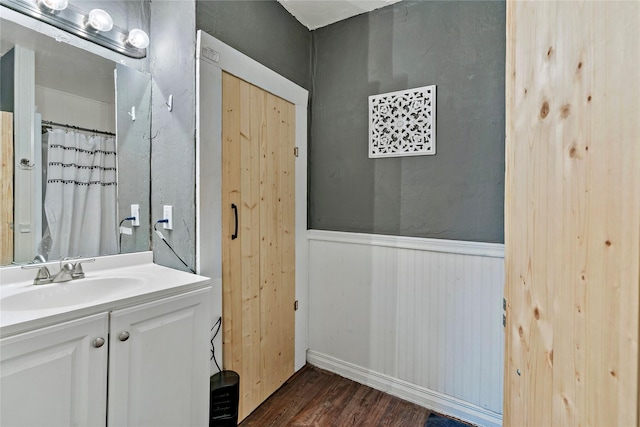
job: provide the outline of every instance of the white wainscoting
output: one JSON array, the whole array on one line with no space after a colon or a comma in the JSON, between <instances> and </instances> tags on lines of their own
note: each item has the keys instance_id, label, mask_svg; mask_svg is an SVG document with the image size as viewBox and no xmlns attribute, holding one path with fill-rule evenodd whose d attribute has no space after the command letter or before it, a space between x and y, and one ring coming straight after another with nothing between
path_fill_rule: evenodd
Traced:
<instances>
[{"instance_id":1,"label":"white wainscoting","mask_svg":"<svg viewBox=\"0 0 640 427\"><path fill-rule=\"evenodd\" d=\"M309 349L307 359L312 364L443 413L483 426L499 426L502 422L503 337L502 306L504 275L504 247L498 244L310 230L309 236Z\"/></svg>"}]
</instances>

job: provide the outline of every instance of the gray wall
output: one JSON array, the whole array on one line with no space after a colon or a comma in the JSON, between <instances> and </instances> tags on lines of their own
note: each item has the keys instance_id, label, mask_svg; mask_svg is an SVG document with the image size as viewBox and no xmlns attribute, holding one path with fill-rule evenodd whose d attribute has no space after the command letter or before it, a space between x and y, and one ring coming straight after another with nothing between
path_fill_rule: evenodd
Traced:
<instances>
[{"instance_id":1,"label":"gray wall","mask_svg":"<svg viewBox=\"0 0 640 427\"><path fill-rule=\"evenodd\" d=\"M0 59L0 111L10 112L14 112L14 84L15 62L15 51L13 48L4 54Z\"/></svg>"},{"instance_id":2,"label":"gray wall","mask_svg":"<svg viewBox=\"0 0 640 427\"><path fill-rule=\"evenodd\" d=\"M310 61L311 32L291 15L275 0L242 1L208 0L199 0L196 7L197 15L196 23L197 27L287 78L305 89L310 90L311 86Z\"/></svg>"},{"instance_id":3,"label":"gray wall","mask_svg":"<svg viewBox=\"0 0 640 427\"><path fill-rule=\"evenodd\" d=\"M151 71L153 75L153 93L151 175L151 209L152 223L162 217L162 205L173 205L174 230L166 231L160 228L168 241L191 268L195 263L195 28L202 29L307 89L310 87L310 33L274 0L262 1L210 1L176 0L151 3L150 53ZM153 238L154 261L159 264L181 269L186 269L154 233ZM170 113L164 105L170 94L174 96L174 110Z\"/></svg>"},{"instance_id":4,"label":"gray wall","mask_svg":"<svg viewBox=\"0 0 640 427\"><path fill-rule=\"evenodd\" d=\"M200 28L312 92L312 109L310 157L310 228L499 242L503 240L504 94L505 7L503 2L404 2L310 32L274 1L161 1L133 0L121 2L102 1L82 2L82 7L101 6L109 9L118 25L149 30L151 42L147 67L154 75L151 171L152 202L151 213L153 221L162 217L162 204L174 205L174 230L163 234L191 267L195 261L195 28ZM437 156L370 160L367 156L367 95L426 85L438 84ZM172 253L154 236L154 250L157 263L185 269ZM170 113L163 105L170 94L174 95L174 111Z\"/></svg>"},{"instance_id":5,"label":"gray wall","mask_svg":"<svg viewBox=\"0 0 640 427\"><path fill-rule=\"evenodd\" d=\"M310 228L499 242L503 240L504 94L505 7L503 2L405 2L310 32L274 1L154 1L149 10L147 1L103 2L122 10L115 15L127 16L127 26L148 25L152 43L149 50L149 67L154 77L151 170L152 201L151 212L153 222L162 217L162 204L174 205L174 229L163 234L191 267L195 263L195 76L195 42L195 28L200 28L313 92L310 158ZM367 95L437 83L438 87L438 155L431 157L369 160L367 156ZM177 268L185 268L154 235L155 262ZM174 95L174 111L170 113L163 105L170 94Z\"/></svg>"},{"instance_id":6,"label":"gray wall","mask_svg":"<svg viewBox=\"0 0 640 427\"><path fill-rule=\"evenodd\" d=\"M174 229L168 232L159 226L168 241L189 266L195 266L195 28L201 28L280 73L291 80L308 88L310 84L310 33L280 6L275 0L263 1L211 1L198 3L198 25L196 26L196 4L195 0L156 1L149 6L148 0L121 2L96 1L96 6L103 4L115 18L124 17L129 28L138 25L149 32L151 42L148 54L148 66L153 76L152 102L151 185L151 224L163 217L162 205L173 205ZM185 270L184 266L156 235L152 234L155 263ZM174 109L170 113L164 104L171 94L174 98ZM83 7L89 7L91 2L83 1Z\"/></svg>"},{"instance_id":7,"label":"gray wall","mask_svg":"<svg viewBox=\"0 0 640 427\"><path fill-rule=\"evenodd\" d=\"M503 242L504 149L505 2L404 1L391 6L313 31L313 77L314 87L310 155L310 228L332 230L492 242ZM368 158L368 95L437 84L437 155L373 160Z\"/></svg>"},{"instance_id":8,"label":"gray wall","mask_svg":"<svg viewBox=\"0 0 640 427\"><path fill-rule=\"evenodd\" d=\"M152 105L151 180L151 211L152 223L163 217L163 205L173 205L173 231L168 231L159 226L167 240L190 267L195 268L195 119L196 115L195 78L195 0L190 0L153 2L151 6L150 51L151 70L153 77ZM157 236L153 234L154 261L159 264L185 270L184 266ZM173 111L169 111L165 104L173 94Z\"/></svg>"}]
</instances>

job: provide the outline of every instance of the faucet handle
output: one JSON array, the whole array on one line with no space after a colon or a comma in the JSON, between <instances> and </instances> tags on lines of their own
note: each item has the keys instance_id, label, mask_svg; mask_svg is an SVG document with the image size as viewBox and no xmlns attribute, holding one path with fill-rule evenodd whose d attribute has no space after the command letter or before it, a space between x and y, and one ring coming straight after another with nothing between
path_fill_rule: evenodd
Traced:
<instances>
[{"instance_id":1,"label":"faucet handle","mask_svg":"<svg viewBox=\"0 0 640 427\"><path fill-rule=\"evenodd\" d=\"M64 270L70 272L72 272L74 268L74 264L66 262L64 261L74 260L80 258L80 256L76 256L78 257L61 257L59 261L60 273Z\"/></svg>"},{"instance_id":2,"label":"faucet handle","mask_svg":"<svg viewBox=\"0 0 640 427\"><path fill-rule=\"evenodd\" d=\"M25 269L38 269L36 276L33 283L35 285L47 284L52 282L53 278L52 278L48 269L46 266L29 264L30 265L24 265L20 268Z\"/></svg>"},{"instance_id":3,"label":"faucet handle","mask_svg":"<svg viewBox=\"0 0 640 427\"><path fill-rule=\"evenodd\" d=\"M80 279L85 277L85 274L82 267L82 262L87 263L96 261L95 260L95 258L89 258L91 259L86 259L80 260L75 263L73 267L72 278L75 279Z\"/></svg>"}]
</instances>

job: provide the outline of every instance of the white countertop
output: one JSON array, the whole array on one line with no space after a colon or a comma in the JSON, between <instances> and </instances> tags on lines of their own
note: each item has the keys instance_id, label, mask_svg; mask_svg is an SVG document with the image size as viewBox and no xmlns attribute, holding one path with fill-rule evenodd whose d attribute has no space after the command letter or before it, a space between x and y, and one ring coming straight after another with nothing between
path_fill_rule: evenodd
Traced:
<instances>
[{"instance_id":1,"label":"white countertop","mask_svg":"<svg viewBox=\"0 0 640 427\"><path fill-rule=\"evenodd\" d=\"M37 270L26 270L19 267L8 267L0 269L0 338L81 317L137 304L151 300L206 287L210 282L209 278L153 264L153 252L142 252L140 253L97 257L95 262L83 264L85 278L67 282L42 285L32 285ZM60 307L32 310L7 310L2 308L2 299L23 293L54 287L71 283L75 286L81 286L83 280L91 281L97 278L126 278L128 277L139 279L144 284L121 289L116 293L106 297L97 296L77 304ZM59 270L58 262L41 264L47 266L53 275Z\"/></svg>"}]
</instances>

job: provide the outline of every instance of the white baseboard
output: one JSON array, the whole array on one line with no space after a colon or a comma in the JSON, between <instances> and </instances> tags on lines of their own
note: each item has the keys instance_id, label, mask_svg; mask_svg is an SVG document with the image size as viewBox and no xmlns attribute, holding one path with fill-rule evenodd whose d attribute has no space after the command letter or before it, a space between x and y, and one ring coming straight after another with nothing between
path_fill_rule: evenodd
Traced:
<instances>
[{"instance_id":1,"label":"white baseboard","mask_svg":"<svg viewBox=\"0 0 640 427\"><path fill-rule=\"evenodd\" d=\"M380 373L310 350L307 350L307 361L311 364L349 379L422 406L439 413L447 415L484 427L497 427L502 426L502 415L496 413L453 397Z\"/></svg>"}]
</instances>

